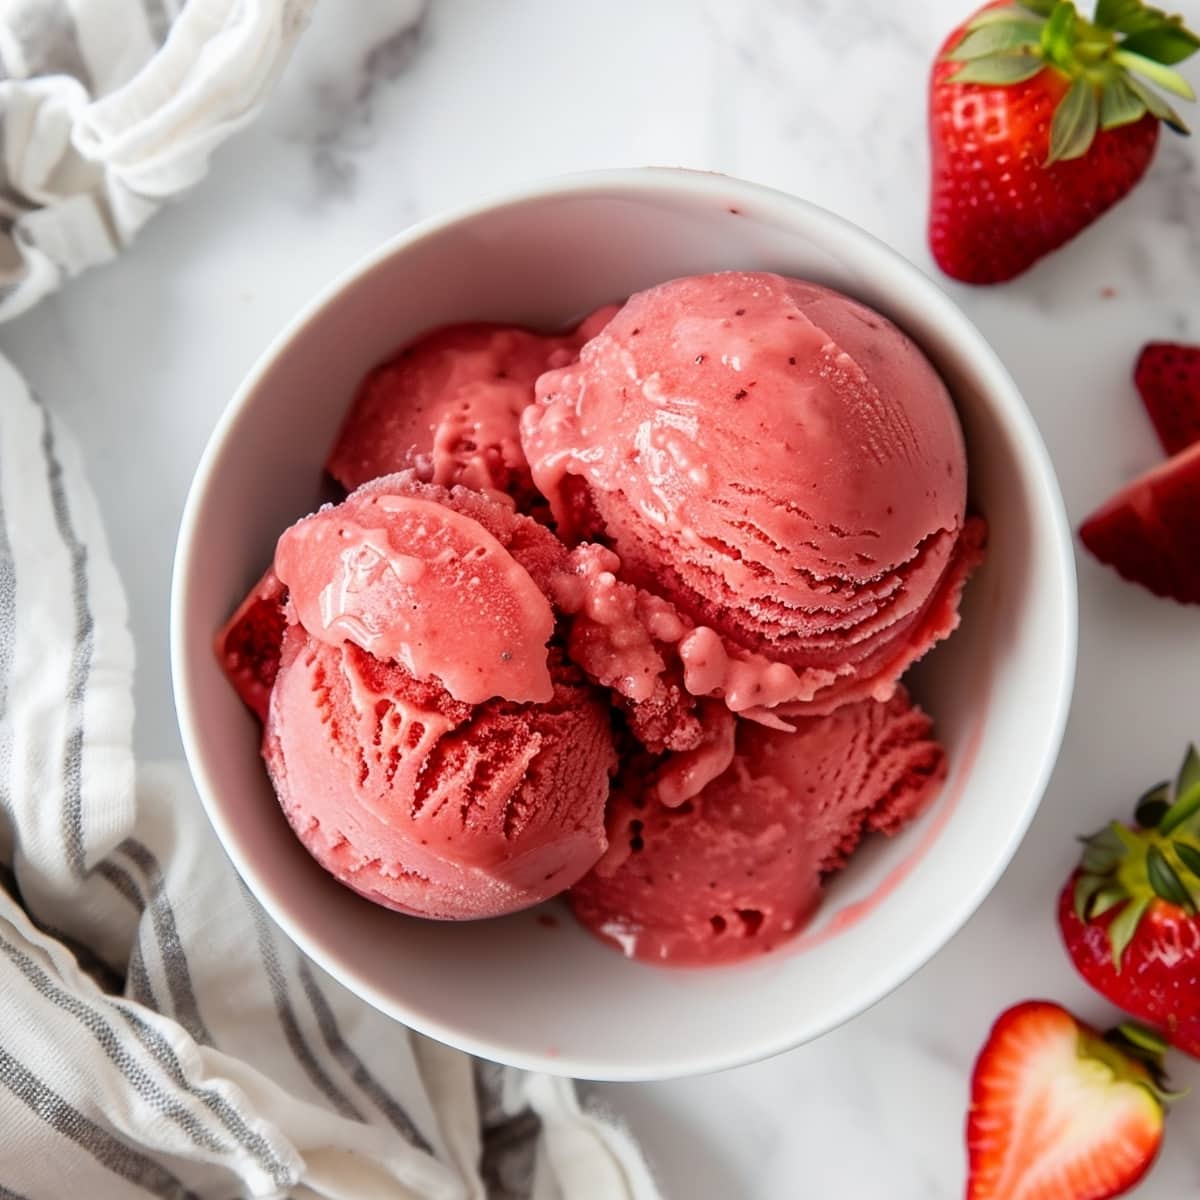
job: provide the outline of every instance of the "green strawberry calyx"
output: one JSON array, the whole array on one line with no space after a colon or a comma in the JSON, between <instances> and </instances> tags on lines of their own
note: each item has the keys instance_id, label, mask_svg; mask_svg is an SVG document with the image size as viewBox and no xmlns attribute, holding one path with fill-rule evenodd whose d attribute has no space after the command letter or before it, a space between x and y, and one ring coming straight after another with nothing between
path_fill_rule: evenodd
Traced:
<instances>
[{"instance_id":1,"label":"green strawberry calyx","mask_svg":"<svg viewBox=\"0 0 1200 1200\"><path fill-rule=\"evenodd\" d=\"M1165 13L1138 0L1098 0L1092 21L1079 15L1072 0L1020 0L1016 3L986 8L966 25L966 34L945 57L958 66L948 78L952 83L1003 86L1022 82L1051 67L1072 81L1056 108L1051 125L1046 165L1083 156L1090 148L1097 132L1137 122L1149 113L1180 134L1189 132L1181 118L1161 94L1161 90L1192 101L1196 92L1174 67L1200 49L1200 36L1184 27L1182 17Z\"/></svg>"},{"instance_id":2,"label":"green strawberry calyx","mask_svg":"<svg viewBox=\"0 0 1200 1200\"><path fill-rule=\"evenodd\" d=\"M1167 1078L1164 1061L1168 1043L1161 1033L1135 1022L1125 1021L1101 1035L1086 1027L1080 1027L1078 1051L1079 1056L1101 1062L1108 1068L1115 1080L1137 1084L1145 1088L1163 1107L1187 1093L1172 1089Z\"/></svg>"},{"instance_id":3,"label":"green strawberry calyx","mask_svg":"<svg viewBox=\"0 0 1200 1200\"><path fill-rule=\"evenodd\" d=\"M1162 782L1147 791L1136 804L1134 827L1116 821L1083 840L1084 848L1073 894L1074 913L1086 923L1118 909L1108 928L1114 966L1119 972L1123 955L1150 905L1158 900L1181 910L1188 917L1195 917L1200 909L1200 755L1193 744L1188 750L1174 783Z\"/></svg>"}]
</instances>

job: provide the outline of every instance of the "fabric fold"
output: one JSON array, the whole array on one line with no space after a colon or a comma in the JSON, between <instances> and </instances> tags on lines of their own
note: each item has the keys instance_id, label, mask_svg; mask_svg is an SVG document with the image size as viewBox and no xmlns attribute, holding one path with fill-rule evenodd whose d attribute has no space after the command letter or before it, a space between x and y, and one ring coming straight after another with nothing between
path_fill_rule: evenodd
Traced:
<instances>
[{"instance_id":1,"label":"fabric fold","mask_svg":"<svg viewBox=\"0 0 1200 1200\"><path fill-rule=\"evenodd\" d=\"M0 11L0 108L5 138L0 177L5 219L0 220L0 321L18 315L74 274L109 260L130 241L163 203L202 180L215 147L255 118L308 20L314 0L187 0L169 29L160 21L161 5L150 0L13 0ZM399 26L413 19L418 9L408 0L396 11Z\"/></svg>"}]
</instances>

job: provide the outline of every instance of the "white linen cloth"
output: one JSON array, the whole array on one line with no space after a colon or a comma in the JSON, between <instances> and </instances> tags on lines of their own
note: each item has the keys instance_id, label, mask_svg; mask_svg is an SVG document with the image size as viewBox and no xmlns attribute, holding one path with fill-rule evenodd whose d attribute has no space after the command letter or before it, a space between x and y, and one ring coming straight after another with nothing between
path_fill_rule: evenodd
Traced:
<instances>
[{"instance_id":1,"label":"white linen cloth","mask_svg":"<svg viewBox=\"0 0 1200 1200\"><path fill-rule=\"evenodd\" d=\"M214 838L181 764L135 765L131 748L133 651L122 592L74 442L0 358L0 1200L261 1197L442 1200L655 1200L656 1189L634 1145L614 1123L580 1106L571 1082L486 1064L412 1033L348 994L286 941L240 883ZM166 197L199 178L214 144L251 117L304 20L306 5L296 0L189 0L177 15L168 0L0 0L0 122L5 186L0 191L1 318L22 310L65 277L117 251Z\"/></svg>"},{"instance_id":2,"label":"white linen cloth","mask_svg":"<svg viewBox=\"0 0 1200 1200\"><path fill-rule=\"evenodd\" d=\"M0 320L19 314L70 276L110 258L127 244L163 202L203 178L212 149L255 116L305 23L314 0L0 0L0 120L3 124L3 153L0 159ZM415 19L419 0L394 0L398 27Z\"/></svg>"}]
</instances>

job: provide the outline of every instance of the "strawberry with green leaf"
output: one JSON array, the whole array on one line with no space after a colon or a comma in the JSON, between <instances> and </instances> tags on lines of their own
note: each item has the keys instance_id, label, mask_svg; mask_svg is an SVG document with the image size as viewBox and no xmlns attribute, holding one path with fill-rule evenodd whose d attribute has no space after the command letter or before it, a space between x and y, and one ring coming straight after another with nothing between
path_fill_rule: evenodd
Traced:
<instances>
[{"instance_id":1,"label":"strawberry with green leaf","mask_svg":"<svg viewBox=\"0 0 1200 1200\"><path fill-rule=\"evenodd\" d=\"M1012 278L1080 232L1132 189L1148 168L1156 149L1160 121L1181 134L1188 130L1163 93L1191 100L1195 92L1175 67L1200 48L1200 38L1175 17L1137 0L1098 0L1091 21L1080 15L1070 0L1023 0L1019 3L987 5L949 36L932 70L929 104L932 180L929 238L935 260L949 276L971 283L994 283Z\"/></svg>"},{"instance_id":2,"label":"strawberry with green leaf","mask_svg":"<svg viewBox=\"0 0 1200 1200\"><path fill-rule=\"evenodd\" d=\"M1181 1050L1200 1057L1200 754L1190 746L1173 786L1165 781L1150 789L1137 803L1134 826L1115 822L1085 840L1081 864L1061 893L1058 922L1070 957L1083 977L1119 1008L1163 1030L1168 1040Z\"/></svg>"},{"instance_id":3,"label":"strawberry with green leaf","mask_svg":"<svg viewBox=\"0 0 1200 1200\"><path fill-rule=\"evenodd\" d=\"M1165 1045L1152 1032L1130 1022L1102 1035L1054 1003L1028 1000L1009 1009L998 1018L979 1056L973 1072L967 1134L969 1165L966 1200L1106 1200L1124 1194L1147 1174L1161 1147L1165 1103L1175 1095L1166 1090L1162 1061Z\"/></svg>"}]
</instances>

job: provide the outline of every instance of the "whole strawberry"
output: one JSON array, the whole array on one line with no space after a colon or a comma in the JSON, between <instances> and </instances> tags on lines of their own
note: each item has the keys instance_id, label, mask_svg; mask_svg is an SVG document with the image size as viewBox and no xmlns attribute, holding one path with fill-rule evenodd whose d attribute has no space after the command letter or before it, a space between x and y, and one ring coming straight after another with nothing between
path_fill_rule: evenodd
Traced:
<instances>
[{"instance_id":1,"label":"whole strawberry","mask_svg":"<svg viewBox=\"0 0 1200 1200\"><path fill-rule=\"evenodd\" d=\"M932 70L929 105L932 178L929 238L934 258L948 275L973 284L1009 280L1080 232L1133 188L1153 160L1160 120L1181 134L1188 129L1155 88L1194 100L1192 88L1172 67L1200 48L1200 38L1182 26L1182 20L1135 0L1098 0L1092 21L1081 17L1070 0L1024 0L1019 4L989 4L949 36Z\"/></svg>"},{"instance_id":2,"label":"whole strawberry","mask_svg":"<svg viewBox=\"0 0 1200 1200\"><path fill-rule=\"evenodd\" d=\"M1191 746L1173 786L1164 782L1149 790L1137 804L1134 827L1116 822L1086 840L1081 864L1061 894L1058 921L1069 955L1082 976L1119 1008L1161 1029L1169 1041L1183 1051L1200 1057L1200 917L1196 914L1200 892L1200 755Z\"/></svg>"}]
</instances>

